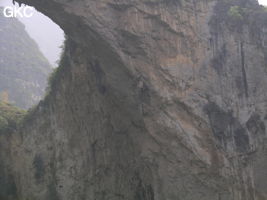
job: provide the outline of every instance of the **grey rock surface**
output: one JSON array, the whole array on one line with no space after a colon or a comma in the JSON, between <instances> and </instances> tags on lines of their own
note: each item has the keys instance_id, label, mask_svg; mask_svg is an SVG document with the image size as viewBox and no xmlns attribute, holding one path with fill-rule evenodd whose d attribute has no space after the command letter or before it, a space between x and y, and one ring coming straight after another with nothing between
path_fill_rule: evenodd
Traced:
<instances>
[{"instance_id":1,"label":"grey rock surface","mask_svg":"<svg viewBox=\"0 0 267 200\"><path fill-rule=\"evenodd\" d=\"M68 37L64 56L61 61L62 65L53 82L50 94L38 107L25 123L23 128L13 138L11 144L11 158L14 164L12 169L19 199L40 200L213 200L267 200L267 194L267 165L266 138L267 104L267 34L267 13L253 0L232 1L192 0L185 1L169 0L79 0L75 1L57 0L44 1L22 0L34 6L55 21L65 32Z\"/></svg>"}]
</instances>

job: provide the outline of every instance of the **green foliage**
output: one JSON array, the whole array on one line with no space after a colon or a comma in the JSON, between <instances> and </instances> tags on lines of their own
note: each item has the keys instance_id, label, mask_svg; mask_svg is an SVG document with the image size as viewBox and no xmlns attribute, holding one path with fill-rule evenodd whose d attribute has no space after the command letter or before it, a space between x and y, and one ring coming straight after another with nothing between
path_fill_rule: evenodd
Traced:
<instances>
[{"instance_id":1,"label":"green foliage","mask_svg":"<svg viewBox=\"0 0 267 200\"><path fill-rule=\"evenodd\" d=\"M8 122L4 117L0 116L0 130L4 129L8 126Z\"/></svg>"},{"instance_id":2,"label":"green foliage","mask_svg":"<svg viewBox=\"0 0 267 200\"><path fill-rule=\"evenodd\" d=\"M0 133L7 131L15 130L22 120L26 113L27 112L14 106L10 104L6 103L0 101Z\"/></svg>"},{"instance_id":3,"label":"green foliage","mask_svg":"<svg viewBox=\"0 0 267 200\"><path fill-rule=\"evenodd\" d=\"M58 63L58 67L53 69L53 70L50 74L48 78L48 82L46 90L46 96L48 95L52 88L54 83L56 80L58 76L59 71L63 68L64 58L65 54L66 40L67 42L66 37L65 35L65 39L64 44L63 44L59 47L62 49L61 52L60 59L56 62Z\"/></svg>"},{"instance_id":4,"label":"green foliage","mask_svg":"<svg viewBox=\"0 0 267 200\"><path fill-rule=\"evenodd\" d=\"M243 19L243 10L238 6L231 6L229 10L228 11L228 15L233 18L238 19Z\"/></svg>"},{"instance_id":5,"label":"green foliage","mask_svg":"<svg viewBox=\"0 0 267 200\"><path fill-rule=\"evenodd\" d=\"M46 89L46 96L49 94L53 86L53 84L57 78L57 75L61 68L60 66L58 67L53 69L52 74L51 72L48 78L48 83Z\"/></svg>"}]
</instances>

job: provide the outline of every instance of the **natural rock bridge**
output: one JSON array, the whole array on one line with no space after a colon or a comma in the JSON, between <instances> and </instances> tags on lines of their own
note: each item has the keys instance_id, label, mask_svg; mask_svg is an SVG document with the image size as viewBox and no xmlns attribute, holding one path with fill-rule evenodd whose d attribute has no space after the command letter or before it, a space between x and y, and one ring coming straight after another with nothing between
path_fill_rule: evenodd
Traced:
<instances>
[{"instance_id":1,"label":"natural rock bridge","mask_svg":"<svg viewBox=\"0 0 267 200\"><path fill-rule=\"evenodd\" d=\"M8 193L9 199L36 200L173 200L266 200L267 168L266 145L267 93L267 13L253 0L119 0L19 0L19 2L31 5L49 17L63 29L67 36L65 51L59 71L53 81L50 93L27 120L21 130L8 137L6 146L8 154L1 155L9 174L7 182L12 185L13 191ZM240 15L236 16L236 9Z\"/></svg>"}]
</instances>

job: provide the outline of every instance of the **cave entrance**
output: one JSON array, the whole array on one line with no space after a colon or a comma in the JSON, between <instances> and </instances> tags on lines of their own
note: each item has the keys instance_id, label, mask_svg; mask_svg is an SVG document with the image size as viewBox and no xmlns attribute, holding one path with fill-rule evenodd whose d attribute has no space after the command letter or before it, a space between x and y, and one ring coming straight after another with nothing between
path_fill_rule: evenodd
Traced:
<instances>
[{"instance_id":1,"label":"cave entrance","mask_svg":"<svg viewBox=\"0 0 267 200\"><path fill-rule=\"evenodd\" d=\"M18 2L13 5L12 0L0 0L0 73L0 100L6 102L13 104L23 109L27 109L38 103L45 95L47 85L47 81L50 74L58 65L61 56L63 44L65 39L63 30L49 18L31 7L24 5L19 6Z\"/></svg>"}]
</instances>

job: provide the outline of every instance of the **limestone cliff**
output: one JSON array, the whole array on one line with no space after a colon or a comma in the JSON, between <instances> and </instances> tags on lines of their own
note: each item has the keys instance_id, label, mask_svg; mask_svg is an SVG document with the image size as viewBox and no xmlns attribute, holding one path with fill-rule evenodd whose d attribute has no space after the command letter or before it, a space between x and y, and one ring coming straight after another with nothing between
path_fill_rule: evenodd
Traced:
<instances>
[{"instance_id":1,"label":"limestone cliff","mask_svg":"<svg viewBox=\"0 0 267 200\"><path fill-rule=\"evenodd\" d=\"M13 197L25 200L168 200L267 200L267 170L266 134L267 112L267 13L255 0L78 0L74 1L58 0L43 1L20 0L35 7L59 24L68 37L60 68L53 80L50 94L27 119L22 129L12 136L10 144L10 158L13 164L11 181L16 187Z\"/></svg>"}]
</instances>

